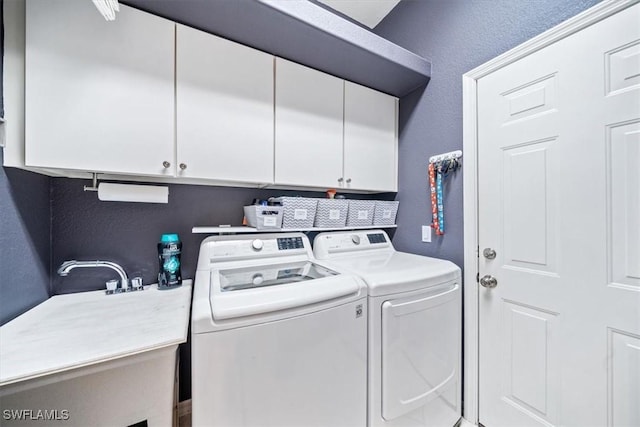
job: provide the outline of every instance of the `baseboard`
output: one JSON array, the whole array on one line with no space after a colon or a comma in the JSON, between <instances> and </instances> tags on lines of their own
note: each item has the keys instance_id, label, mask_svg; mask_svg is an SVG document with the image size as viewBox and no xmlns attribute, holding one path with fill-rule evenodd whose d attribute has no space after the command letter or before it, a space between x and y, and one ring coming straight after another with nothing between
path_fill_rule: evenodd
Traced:
<instances>
[{"instance_id":1,"label":"baseboard","mask_svg":"<svg viewBox=\"0 0 640 427\"><path fill-rule=\"evenodd\" d=\"M178 404L178 418L191 414L192 410L192 403L191 399L187 399L189 400L180 401Z\"/></svg>"}]
</instances>

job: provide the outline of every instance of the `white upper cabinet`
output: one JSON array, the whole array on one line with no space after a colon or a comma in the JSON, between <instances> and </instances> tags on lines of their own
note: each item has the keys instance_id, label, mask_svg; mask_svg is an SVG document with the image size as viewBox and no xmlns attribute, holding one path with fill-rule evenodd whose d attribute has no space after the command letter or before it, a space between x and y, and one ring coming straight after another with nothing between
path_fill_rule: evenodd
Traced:
<instances>
[{"instance_id":1,"label":"white upper cabinet","mask_svg":"<svg viewBox=\"0 0 640 427\"><path fill-rule=\"evenodd\" d=\"M91 1L61 0L28 0L26 7L25 136L25 162L27 166L157 176L174 174L174 62L175 23L122 5L115 21L107 22L99 13ZM172 163L165 169L163 162Z\"/></svg>"},{"instance_id":2,"label":"white upper cabinet","mask_svg":"<svg viewBox=\"0 0 640 427\"><path fill-rule=\"evenodd\" d=\"M268 184L273 182L273 147L274 56L182 25L177 25L176 39L176 73L177 153L178 177L219 180L223 181Z\"/></svg>"},{"instance_id":3,"label":"white upper cabinet","mask_svg":"<svg viewBox=\"0 0 640 427\"><path fill-rule=\"evenodd\" d=\"M321 72L280 58L276 58L275 139L275 184L328 188L338 188L343 177L342 151L343 141L343 80Z\"/></svg>"},{"instance_id":4,"label":"white upper cabinet","mask_svg":"<svg viewBox=\"0 0 640 427\"><path fill-rule=\"evenodd\" d=\"M121 4L115 21L106 21L90 0L26 0L24 96L24 163L19 152L18 164L30 169L65 176L86 176L83 172L95 172L116 177L165 181L173 177L178 182L225 185L295 187L373 192L397 191L397 99L336 77Z\"/></svg>"},{"instance_id":5,"label":"white upper cabinet","mask_svg":"<svg viewBox=\"0 0 640 427\"><path fill-rule=\"evenodd\" d=\"M276 57L275 184L368 191L397 191L397 98L373 90Z\"/></svg>"},{"instance_id":6,"label":"white upper cabinet","mask_svg":"<svg viewBox=\"0 0 640 427\"><path fill-rule=\"evenodd\" d=\"M395 97L346 81L344 97L344 182L345 188L375 191L397 191L397 113L398 101Z\"/></svg>"}]
</instances>

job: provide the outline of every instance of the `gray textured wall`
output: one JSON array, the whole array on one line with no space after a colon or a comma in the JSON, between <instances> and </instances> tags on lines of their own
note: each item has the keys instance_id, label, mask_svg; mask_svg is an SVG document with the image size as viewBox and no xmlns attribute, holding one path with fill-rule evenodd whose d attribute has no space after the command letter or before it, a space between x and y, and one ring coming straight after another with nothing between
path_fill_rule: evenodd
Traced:
<instances>
[{"instance_id":1,"label":"gray textured wall","mask_svg":"<svg viewBox=\"0 0 640 427\"><path fill-rule=\"evenodd\" d=\"M378 34L432 61L432 76L427 89L416 91L402 99L400 106L399 191L396 200L400 200L399 225L393 241L399 250L449 259L459 265L463 266L463 232L462 173L458 172L447 184L445 202L446 234L441 237L433 236L432 243L421 243L421 226L431 224L427 172L428 158L433 155L462 148L462 74L535 36L595 4L599 0L402 0L374 30Z\"/></svg>"},{"instance_id":2,"label":"gray textured wall","mask_svg":"<svg viewBox=\"0 0 640 427\"><path fill-rule=\"evenodd\" d=\"M71 259L84 260L110 260L120 263L131 277L136 274L143 276L144 283L156 283L158 270L157 244L162 233L178 233L183 244L182 263L183 278L194 278L200 242L207 236L191 233L192 226L213 226L221 224L241 225L243 213L242 205L250 204L253 199L281 195L303 195L323 198L323 193L186 185L169 185L169 204L106 202L98 201L96 192L84 192L82 187L90 182L86 180L53 178L51 186L52 204L52 264L54 273L52 279L53 294L59 294L102 289L106 280L114 278L115 274L111 269L75 269L66 277L58 276L55 271L63 261ZM395 195L391 193L374 197L389 200ZM353 196L349 197L371 198L375 196Z\"/></svg>"},{"instance_id":3,"label":"gray textured wall","mask_svg":"<svg viewBox=\"0 0 640 427\"><path fill-rule=\"evenodd\" d=\"M47 299L50 294L50 242L51 234L50 181L48 177L16 169L0 167L0 325ZM3 160L3 150L0 148L0 164Z\"/></svg>"}]
</instances>

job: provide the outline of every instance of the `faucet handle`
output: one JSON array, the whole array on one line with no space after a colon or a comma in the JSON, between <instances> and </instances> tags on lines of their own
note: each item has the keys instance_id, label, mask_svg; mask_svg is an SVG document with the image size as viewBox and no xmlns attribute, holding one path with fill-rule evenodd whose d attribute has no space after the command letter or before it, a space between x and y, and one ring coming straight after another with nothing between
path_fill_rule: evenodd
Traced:
<instances>
[{"instance_id":1,"label":"faucet handle","mask_svg":"<svg viewBox=\"0 0 640 427\"><path fill-rule=\"evenodd\" d=\"M143 281L142 277L136 276L131 279L131 284L132 290L141 290L143 287Z\"/></svg>"},{"instance_id":2,"label":"faucet handle","mask_svg":"<svg viewBox=\"0 0 640 427\"><path fill-rule=\"evenodd\" d=\"M115 293L118 285L118 280L114 279L106 282L106 286L107 290L106 292L107 294L111 294Z\"/></svg>"}]
</instances>

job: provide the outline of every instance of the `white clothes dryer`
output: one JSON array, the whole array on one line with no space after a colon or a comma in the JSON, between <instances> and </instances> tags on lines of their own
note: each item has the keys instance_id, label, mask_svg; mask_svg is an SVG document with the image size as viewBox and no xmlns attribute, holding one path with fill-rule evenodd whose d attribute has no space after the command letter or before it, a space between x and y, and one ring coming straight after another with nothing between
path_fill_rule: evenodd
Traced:
<instances>
[{"instance_id":1,"label":"white clothes dryer","mask_svg":"<svg viewBox=\"0 0 640 427\"><path fill-rule=\"evenodd\" d=\"M315 262L309 241L305 235L298 233L281 234L238 235L208 237L201 244L194 288L191 331L192 361L192 426L270 426L274 427L291 426L364 426L366 422L367 329L366 286L360 277L342 273Z\"/></svg>"},{"instance_id":2,"label":"white clothes dryer","mask_svg":"<svg viewBox=\"0 0 640 427\"><path fill-rule=\"evenodd\" d=\"M396 251L386 233L380 230L319 233L314 240L314 253L317 259L330 262L329 267L352 272L362 277L369 287L368 423L369 427L453 427L461 417L461 271L456 265L448 261Z\"/></svg>"}]
</instances>

